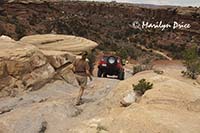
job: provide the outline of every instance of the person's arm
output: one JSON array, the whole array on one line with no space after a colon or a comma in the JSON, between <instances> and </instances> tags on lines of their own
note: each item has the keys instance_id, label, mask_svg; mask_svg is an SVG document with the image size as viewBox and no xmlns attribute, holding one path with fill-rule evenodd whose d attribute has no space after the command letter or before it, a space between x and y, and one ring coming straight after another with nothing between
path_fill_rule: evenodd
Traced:
<instances>
[{"instance_id":1,"label":"person's arm","mask_svg":"<svg viewBox=\"0 0 200 133\"><path fill-rule=\"evenodd\" d=\"M90 79L92 82L92 77L89 71L90 68L88 63L86 63L86 73L87 75Z\"/></svg>"},{"instance_id":2,"label":"person's arm","mask_svg":"<svg viewBox=\"0 0 200 133\"><path fill-rule=\"evenodd\" d=\"M92 77L89 71L87 69L86 72L87 75L90 79L92 82Z\"/></svg>"},{"instance_id":3,"label":"person's arm","mask_svg":"<svg viewBox=\"0 0 200 133\"><path fill-rule=\"evenodd\" d=\"M75 72L76 60L72 63L73 67L72 65L72 71Z\"/></svg>"}]
</instances>

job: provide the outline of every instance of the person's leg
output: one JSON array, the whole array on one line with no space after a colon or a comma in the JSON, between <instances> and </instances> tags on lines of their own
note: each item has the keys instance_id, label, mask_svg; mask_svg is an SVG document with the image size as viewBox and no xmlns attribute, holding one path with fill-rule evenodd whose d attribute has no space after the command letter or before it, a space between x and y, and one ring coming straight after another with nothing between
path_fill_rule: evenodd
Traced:
<instances>
[{"instance_id":1,"label":"person's leg","mask_svg":"<svg viewBox=\"0 0 200 133\"><path fill-rule=\"evenodd\" d=\"M90 73L93 77L94 76L93 73L94 68L93 65L90 69Z\"/></svg>"},{"instance_id":2,"label":"person's leg","mask_svg":"<svg viewBox=\"0 0 200 133\"><path fill-rule=\"evenodd\" d=\"M79 80L80 89L78 95L76 105L80 105L81 103L81 99L82 97L87 84L87 77L85 76L79 76L78 80Z\"/></svg>"},{"instance_id":3,"label":"person's leg","mask_svg":"<svg viewBox=\"0 0 200 133\"><path fill-rule=\"evenodd\" d=\"M83 95L85 88L84 87L80 87L79 93L77 99L77 104L79 104Z\"/></svg>"}]
</instances>

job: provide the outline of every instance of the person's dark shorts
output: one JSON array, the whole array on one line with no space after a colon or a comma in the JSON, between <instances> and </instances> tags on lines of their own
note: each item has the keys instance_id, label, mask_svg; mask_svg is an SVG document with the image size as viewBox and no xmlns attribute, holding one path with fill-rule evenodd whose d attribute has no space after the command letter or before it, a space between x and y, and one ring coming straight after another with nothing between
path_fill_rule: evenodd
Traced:
<instances>
[{"instance_id":1,"label":"person's dark shorts","mask_svg":"<svg viewBox=\"0 0 200 133\"><path fill-rule=\"evenodd\" d=\"M83 76L75 74L76 79L79 85L80 86L85 88L87 84L87 76Z\"/></svg>"}]
</instances>

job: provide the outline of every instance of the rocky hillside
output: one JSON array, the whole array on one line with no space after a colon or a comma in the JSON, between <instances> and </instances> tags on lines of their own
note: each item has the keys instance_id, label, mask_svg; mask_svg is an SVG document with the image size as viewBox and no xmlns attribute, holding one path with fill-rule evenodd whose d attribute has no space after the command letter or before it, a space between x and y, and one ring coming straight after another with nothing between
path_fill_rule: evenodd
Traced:
<instances>
[{"instance_id":1,"label":"rocky hillside","mask_svg":"<svg viewBox=\"0 0 200 133\"><path fill-rule=\"evenodd\" d=\"M170 56L174 58L178 58L181 57L181 51L192 44L200 44L200 35L199 31L200 27L200 9L195 7L164 7L166 6L158 7L156 6L148 7L140 5L126 4L121 4L113 2L109 3L94 2L64 1L55 2L33 1L27 1L21 0L19 1L10 1L10 3L5 2L0 5L0 34L8 35L16 40L18 40L26 35L52 33L75 35L84 37L93 40L100 44L98 49L107 50L113 50L122 49L128 52L129 55L135 59L142 59L147 56L152 57L156 56L150 52L145 52L135 46L137 44L163 51ZM160 28L156 29L149 28L145 29L137 29L133 28L133 21L154 23L162 21L165 24L173 24L175 20L180 24L190 24L190 28L173 29L169 28L162 31Z\"/></svg>"}]
</instances>

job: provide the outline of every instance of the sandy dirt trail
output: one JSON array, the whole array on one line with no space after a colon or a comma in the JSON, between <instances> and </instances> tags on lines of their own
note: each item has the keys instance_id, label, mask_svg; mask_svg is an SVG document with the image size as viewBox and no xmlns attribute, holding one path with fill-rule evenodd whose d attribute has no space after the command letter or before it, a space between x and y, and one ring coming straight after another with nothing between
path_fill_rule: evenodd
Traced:
<instances>
[{"instance_id":1,"label":"sandy dirt trail","mask_svg":"<svg viewBox=\"0 0 200 133\"><path fill-rule=\"evenodd\" d=\"M152 52L161 56L165 58L170 61L174 60L173 59L163 52L153 49L149 48L144 47L146 46L141 45L137 45L137 47L148 52Z\"/></svg>"}]
</instances>

